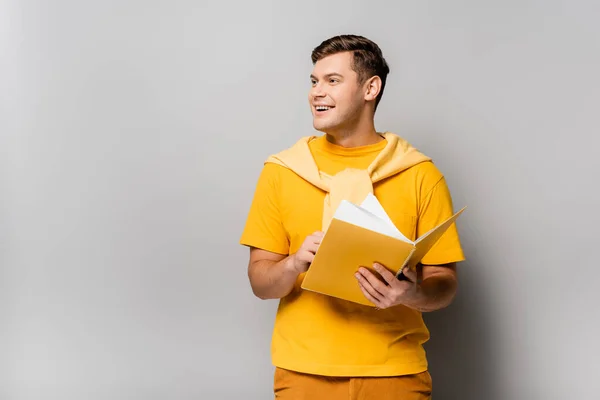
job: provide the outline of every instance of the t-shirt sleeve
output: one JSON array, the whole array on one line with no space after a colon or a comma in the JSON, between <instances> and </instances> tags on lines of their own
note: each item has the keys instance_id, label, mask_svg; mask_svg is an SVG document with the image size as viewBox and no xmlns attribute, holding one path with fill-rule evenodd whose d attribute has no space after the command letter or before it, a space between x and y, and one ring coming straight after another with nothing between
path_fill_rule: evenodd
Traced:
<instances>
[{"instance_id":1,"label":"t-shirt sleeve","mask_svg":"<svg viewBox=\"0 0 600 400\"><path fill-rule=\"evenodd\" d=\"M454 214L451 196L446 180L442 176L429 191L422 200L420 207L417 231L417 235L421 236L437 226L449 218ZM437 265L462 261L465 259L461 245L455 220L438 241L423 258L421 263L425 265Z\"/></svg>"},{"instance_id":2,"label":"t-shirt sleeve","mask_svg":"<svg viewBox=\"0 0 600 400\"><path fill-rule=\"evenodd\" d=\"M240 244L251 247L254 247L275 253L288 255L289 250L289 238L283 224L281 216L280 201L281 186L280 188L279 170L281 167L271 163L266 163L263 168L257 182L255 191L245 225L240 240Z\"/></svg>"}]
</instances>

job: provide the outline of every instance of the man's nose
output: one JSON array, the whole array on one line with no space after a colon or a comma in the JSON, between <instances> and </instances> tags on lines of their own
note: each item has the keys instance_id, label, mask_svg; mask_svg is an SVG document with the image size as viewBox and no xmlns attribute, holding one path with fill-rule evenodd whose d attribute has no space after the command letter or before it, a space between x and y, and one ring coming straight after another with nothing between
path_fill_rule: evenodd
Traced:
<instances>
[{"instance_id":1,"label":"man's nose","mask_svg":"<svg viewBox=\"0 0 600 400\"><path fill-rule=\"evenodd\" d=\"M311 89L311 96L315 98L324 96L324 93L322 85L319 83L317 83L313 85Z\"/></svg>"}]
</instances>

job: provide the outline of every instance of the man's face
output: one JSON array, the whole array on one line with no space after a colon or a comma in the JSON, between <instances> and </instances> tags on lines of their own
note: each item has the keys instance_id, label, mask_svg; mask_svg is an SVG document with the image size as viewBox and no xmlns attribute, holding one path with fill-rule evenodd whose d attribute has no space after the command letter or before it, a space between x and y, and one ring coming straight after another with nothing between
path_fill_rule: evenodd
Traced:
<instances>
[{"instance_id":1,"label":"man's face","mask_svg":"<svg viewBox=\"0 0 600 400\"><path fill-rule=\"evenodd\" d=\"M359 123L365 103L363 85L359 85L357 73L351 68L353 61L353 55L349 51L328 56L316 62L311 75L311 89L309 93L309 102L313 116L313 125L316 130L327 132L332 132L342 129L351 129Z\"/></svg>"}]
</instances>

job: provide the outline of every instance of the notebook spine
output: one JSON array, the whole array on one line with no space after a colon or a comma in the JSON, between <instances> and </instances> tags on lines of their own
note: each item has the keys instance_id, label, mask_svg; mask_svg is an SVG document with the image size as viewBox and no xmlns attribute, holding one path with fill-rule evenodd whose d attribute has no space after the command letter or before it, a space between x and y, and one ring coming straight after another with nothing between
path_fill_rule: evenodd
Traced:
<instances>
[{"instance_id":1,"label":"notebook spine","mask_svg":"<svg viewBox=\"0 0 600 400\"><path fill-rule=\"evenodd\" d=\"M413 248L406 258L401 266L398 270L396 274L396 278L400 278L401 275L403 270L410 261L412 257L416 250L416 247L413 247Z\"/></svg>"}]
</instances>

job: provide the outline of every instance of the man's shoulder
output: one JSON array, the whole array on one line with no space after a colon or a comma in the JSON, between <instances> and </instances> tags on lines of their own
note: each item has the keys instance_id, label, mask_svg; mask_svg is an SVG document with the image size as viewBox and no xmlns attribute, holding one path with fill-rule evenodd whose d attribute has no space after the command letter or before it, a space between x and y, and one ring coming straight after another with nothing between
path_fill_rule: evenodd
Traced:
<instances>
[{"instance_id":1,"label":"man's shoulder","mask_svg":"<svg viewBox=\"0 0 600 400\"><path fill-rule=\"evenodd\" d=\"M441 182L445 179L443 174L434 161L430 160L417 163L401 173L394 179L400 185L407 190L415 190L420 196L424 196L436 187Z\"/></svg>"},{"instance_id":2,"label":"man's shoulder","mask_svg":"<svg viewBox=\"0 0 600 400\"><path fill-rule=\"evenodd\" d=\"M273 186L279 185L283 182L293 179L297 178L297 174L288 166L282 161L278 158L271 156L264 161L261 170L260 175L260 179L267 181Z\"/></svg>"},{"instance_id":3,"label":"man's shoulder","mask_svg":"<svg viewBox=\"0 0 600 400\"><path fill-rule=\"evenodd\" d=\"M275 181L279 180L281 175L282 171L286 169L283 165L273 162L267 160L263 162L262 168L260 174L262 179L266 179L270 181Z\"/></svg>"},{"instance_id":4,"label":"man's shoulder","mask_svg":"<svg viewBox=\"0 0 600 400\"><path fill-rule=\"evenodd\" d=\"M416 164L408 169L416 180L420 181L433 182L437 182L443 178L444 176L441 170L437 166L433 160L426 160Z\"/></svg>"}]
</instances>

